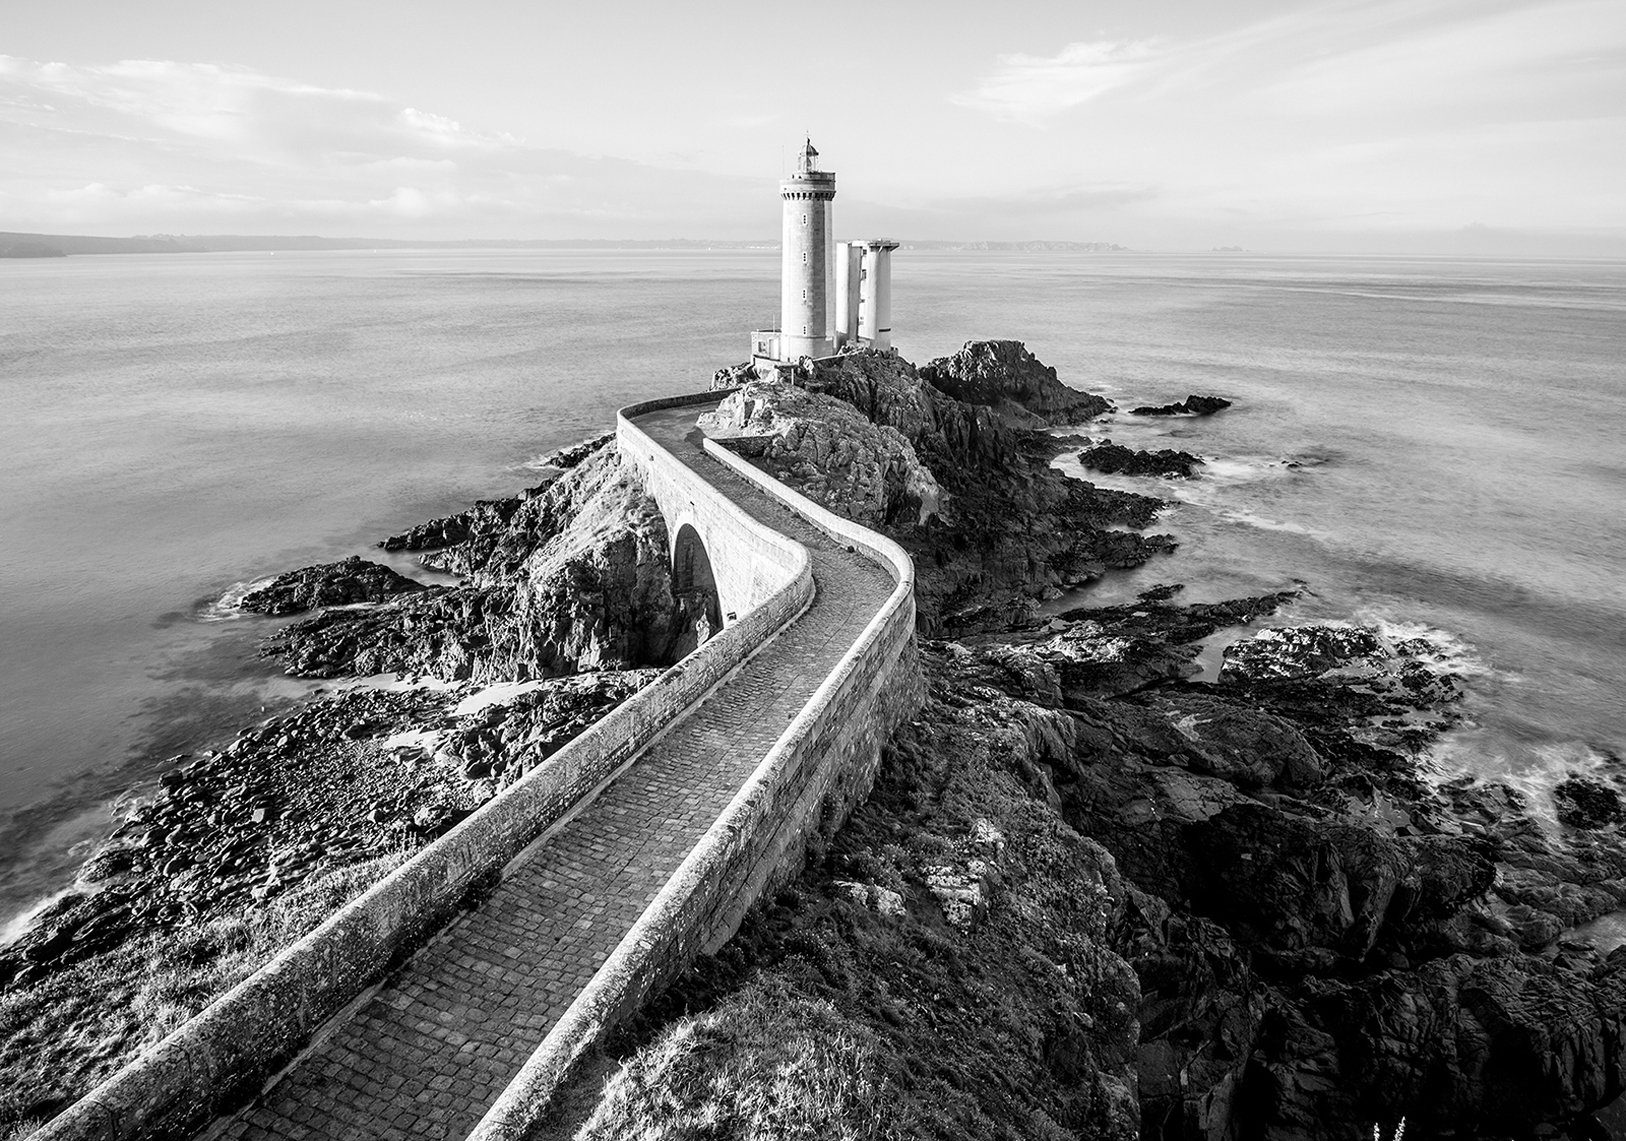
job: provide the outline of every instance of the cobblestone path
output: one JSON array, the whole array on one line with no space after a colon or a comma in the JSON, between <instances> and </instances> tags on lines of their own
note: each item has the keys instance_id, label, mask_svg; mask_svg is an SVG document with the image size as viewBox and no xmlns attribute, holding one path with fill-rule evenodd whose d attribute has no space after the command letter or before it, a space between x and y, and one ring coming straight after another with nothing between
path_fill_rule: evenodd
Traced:
<instances>
[{"instance_id":1,"label":"cobblestone path","mask_svg":"<svg viewBox=\"0 0 1626 1141\"><path fill-rule=\"evenodd\" d=\"M587 808L517 868L479 908L458 918L364 1002L356 1014L315 1046L254 1104L211 1130L210 1137L357 1141L390 1138L462 1140L509 1081L856 638L895 587L888 574L864 557L850 553L701 451L693 425L700 406L651 413L637 419L640 427L755 517L810 548L817 594L811 608L650 748Z\"/></svg>"}]
</instances>

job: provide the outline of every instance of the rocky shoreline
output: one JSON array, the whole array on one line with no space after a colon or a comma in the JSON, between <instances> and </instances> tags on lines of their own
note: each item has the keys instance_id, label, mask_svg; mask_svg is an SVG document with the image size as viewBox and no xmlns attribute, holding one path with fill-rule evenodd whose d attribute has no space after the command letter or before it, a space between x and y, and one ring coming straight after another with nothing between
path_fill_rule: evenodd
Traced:
<instances>
[{"instance_id":1,"label":"rocky shoreline","mask_svg":"<svg viewBox=\"0 0 1626 1141\"><path fill-rule=\"evenodd\" d=\"M1461 718L1462 681L1434 645L1352 624L1283 625L1295 592L1188 605L1170 584L1123 605L1041 613L1041 605L1177 548L1153 528L1164 501L1063 476L1050 461L1082 446L1085 466L1127 475L1200 477L1200 458L1051 434L1111 411L1105 399L1068 387L1018 341L985 341L917 368L894 353L862 350L805 366L790 385L721 370L715 387L737 388L704 423L708 432L828 508L894 536L914 557L928 707L894 738L872 796L785 893L753 910L736 939L691 970L609 1046L598 1067L562 1100L557 1135L622 1136L656 1104L707 1120L745 1121L766 1096L819 1134L940 1137L1363 1138L1405 1122L1408 1137L1598 1136L1592 1114L1626 1084L1626 951L1603 955L1566 934L1626 905L1621 772L1565 782L1552 828L1510 787L1471 779L1437 783L1427 753ZM178 759L151 793L135 799L73 887L0 952L0 1128L46 1117L620 703L707 635L705 602L674 591L664 523L607 436L554 456L554 479L382 541L460 580L429 587L359 558L287 572L245 598L245 609L295 618L264 651L291 675L347 681L217 749ZM788 1087L771 1062L797 1042L820 1062ZM1230 401L1196 396L1139 415L1213 414ZM348 681L386 672L434 683L380 689ZM1205 644L1230 639L1218 671L1198 665Z\"/></svg>"}]
</instances>

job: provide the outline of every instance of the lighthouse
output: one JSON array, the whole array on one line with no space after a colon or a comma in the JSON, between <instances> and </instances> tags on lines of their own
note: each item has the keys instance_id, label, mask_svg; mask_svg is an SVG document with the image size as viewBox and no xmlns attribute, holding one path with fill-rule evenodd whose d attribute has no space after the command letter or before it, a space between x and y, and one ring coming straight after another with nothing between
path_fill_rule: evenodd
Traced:
<instances>
[{"instance_id":1,"label":"lighthouse","mask_svg":"<svg viewBox=\"0 0 1626 1141\"><path fill-rule=\"evenodd\" d=\"M798 155L795 173L781 182L782 216L781 330L780 359L818 358L832 355L834 348L831 332L834 296L833 231L831 225L831 204L835 195L835 173L817 170L818 152L808 138Z\"/></svg>"},{"instance_id":2,"label":"lighthouse","mask_svg":"<svg viewBox=\"0 0 1626 1141\"><path fill-rule=\"evenodd\" d=\"M818 169L819 153L807 138L797 155L795 171L779 183L782 206L782 242L780 315L777 329L759 330L752 333L752 361L759 375L770 375L779 366L832 356L846 346L891 347L890 254L900 243L881 239L835 243L831 205L836 194L835 173Z\"/></svg>"}]
</instances>

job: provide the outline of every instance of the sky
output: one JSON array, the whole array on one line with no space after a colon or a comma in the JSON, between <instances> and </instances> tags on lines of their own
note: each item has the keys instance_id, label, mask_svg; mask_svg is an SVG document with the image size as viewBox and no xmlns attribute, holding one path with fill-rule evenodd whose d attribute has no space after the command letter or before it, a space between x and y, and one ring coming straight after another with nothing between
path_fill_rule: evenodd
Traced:
<instances>
[{"instance_id":1,"label":"sky","mask_svg":"<svg viewBox=\"0 0 1626 1141\"><path fill-rule=\"evenodd\" d=\"M1626 4L1619 0L1092 0L783 4L525 0L282 0L274 5L191 0L56 0L9 4L0 21L0 230L96 234L311 234L403 238L776 238L776 180L806 133L838 176L837 230L910 239L1103 241L1159 251L1237 245L1256 250L1626 256Z\"/></svg>"}]
</instances>

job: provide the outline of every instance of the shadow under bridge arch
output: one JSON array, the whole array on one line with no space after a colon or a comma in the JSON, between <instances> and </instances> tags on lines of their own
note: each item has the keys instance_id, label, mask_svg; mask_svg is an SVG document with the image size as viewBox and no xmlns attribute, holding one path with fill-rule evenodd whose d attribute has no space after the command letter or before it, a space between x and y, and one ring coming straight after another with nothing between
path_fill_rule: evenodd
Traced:
<instances>
[{"instance_id":1,"label":"shadow under bridge arch","mask_svg":"<svg viewBox=\"0 0 1626 1141\"><path fill-rule=\"evenodd\" d=\"M678 632L673 654L674 659L684 657L724 627L724 612L710 556L696 528L688 521L680 525L672 546L673 591L676 610L674 624Z\"/></svg>"}]
</instances>

